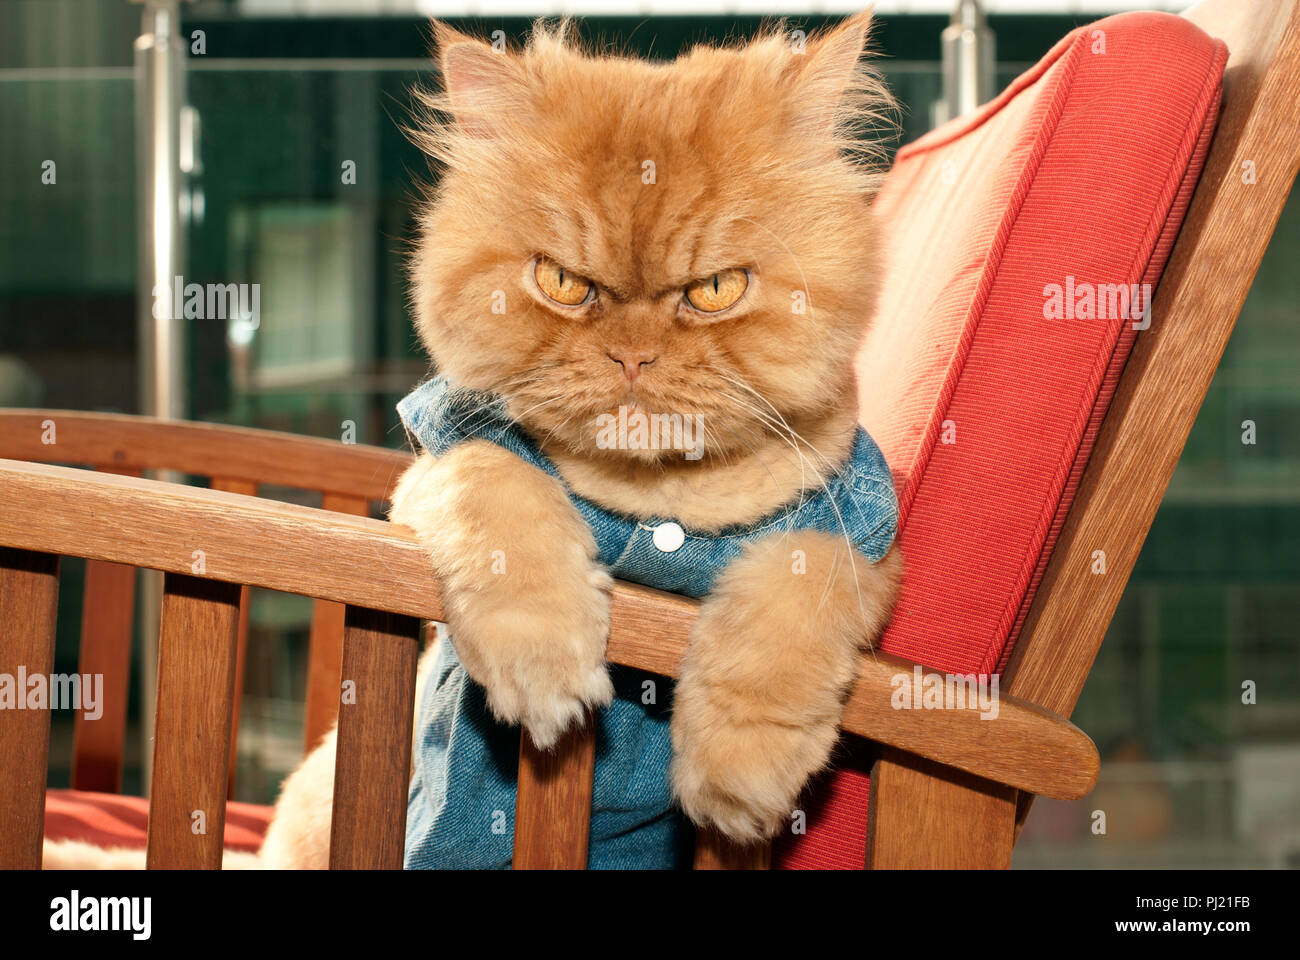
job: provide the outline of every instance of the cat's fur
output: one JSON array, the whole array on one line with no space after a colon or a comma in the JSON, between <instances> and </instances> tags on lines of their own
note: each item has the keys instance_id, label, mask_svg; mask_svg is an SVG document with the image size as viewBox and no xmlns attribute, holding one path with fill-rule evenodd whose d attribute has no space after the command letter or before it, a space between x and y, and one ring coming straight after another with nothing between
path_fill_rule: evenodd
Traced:
<instances>
[{"instance_id":1,"label":"cat's fur","mask_svg":"<svg viewBox=\"0 0 1300 960\"><path fill-rule=\"evenodd\" d=\"M425 97L427 115L414 135L443 171L424 213L412 274L417 328L439 371L460 385L496 392L551 459L573 491L607 508L636 517L671 516L702 533L756 521L823 483L847 458L856 425L852 358L874 304L881 256L869 206L881 174L859 124L888 108L888 95L861 60L870 18L862 13L802 46L780 28L730 48L697 48L668 64L582 52L561 27L537 26L525 51L503 53L440 24L435 26L445 90ZM770 836L786 823L806 780L827 762L860 651L882 631L896 594L900 565L896 548L874 566L839 536L797 531L757 542L726 568L703 603L676 690L672 721L674 791L689 817L743 842ZM611 580L596 564L593 537L557 480L487 441L469 440L436 459L425 453L401 478L390 518L413 529L430 551L458 654L500 720L522 723L539 745L549 745L589 707L609 703L611 687L604 660ZM326 866L334 742L332 734L286 782L261 857L266 866ZM703 459L687 460L680 451L606 450L597 448L594 418L633 400L647 411L695 415L705 427ZM750 286L738 307L715 319L694 315L681 304L685 284L735 266L751 270ZM597 284L597 301L575 312L550 305L531 282L530 265L541 254ZM630 385L611 351L643 351L658 358ZM491 576L493 551L508 548L511 577ZM806 574L792 575L793 552L804 551Z\"/></svg>"}]
</instances>

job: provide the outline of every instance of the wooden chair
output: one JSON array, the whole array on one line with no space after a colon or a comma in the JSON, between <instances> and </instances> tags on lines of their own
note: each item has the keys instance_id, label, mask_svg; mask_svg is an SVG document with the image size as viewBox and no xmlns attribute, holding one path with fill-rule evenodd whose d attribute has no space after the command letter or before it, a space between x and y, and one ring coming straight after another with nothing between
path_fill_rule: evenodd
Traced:
<instances>
[{"instance_id":1,"label":"wooden chair","mask_svg":"<svg viewBox=\"0 0 1300 960\"><path fill-rule=\"evenodd\" d=\"M401 866L419 621L442 618L440 595L424 551L406 530L364 516L360 506L383 497L409 455L236 428L62 412L0 411L0 449L28 460L50 459L39 443L46 423L56 424L59 458L111 468L94 472L5 459L0 473L0 620L5 626L0 672L52 672L58 556L82 556L89 561L80 671L124 677L129 658L129 621L120 611L133 567L166 570L161 626L149 851L150 866L218 866L232 747L237 733L237 661L249 585L315 597L307 745L338 716L339 738L333 866ZM1086 794L1096 777L1097 755L1090 739L1067 721L1020 700L1003 698L998 719L983 722L975 711L900 714L889 706L890 677L912 665L881 655L868 660L843 722L844 729L1025 790L1068 799ZM593 754L590 728L573 733L554 753L538 752L523 738L515 860L521 866L585 865ZM50 719L43 711L2 711L0 715L0 769L13 772L0 789L0 864L38 866ZM613 603L609 660L675 676L696 611L694 601L620 582ZM120 772L126 696L110 698L100 722L77 724L75 786L112 789L102 771ZM327 498L349 498L357 509L333 512L252 497L259 483L325 487ZM220 475L209 490L140 479L134 472L165 468ZM340 676L356 684L356 704L339 708ZM197 837L189 829L192 811L205 810L209 831ZM333 658L331 623L343 623L341 659ZM203 550L204 573L194 575L195 550ZM102 725L112 732L95 739L82 732ZM193 748L193 731L207 731L200 751Z\"/></svg>"},{"instance_id":2,"label":"wooden chair","mask_svg":"<svg viewBox=\"0 0 1300 960\"><path fill-rule=\"evenodd\" d=\"M267 485L319 493L323 510L369 517L373 505L385 502L395 481L412 459L405 452L243 428L83 412L0 410L0 456L18 460L87 465L100 472L139 477L149 471L171 471L206 478L213 489L254 496ZM76 715L71 785L74 789L113 792L120 791L135 594L135 567L91 559L86 563L79 673L105 675L104 716L92 723ZM309 751L333 725L343 632L343 607L321 600L313 604L303 746ZM241 595L232 735L237 738L248 622L247 589ZM235 752L233 739L229 782L233 793Z\"/></svg>"},{"instance_id":3,"label":"wooden chair","mask_svg":"<svg viewBox=\"0 0 1300 960\"><path fill-rule=\"evenodd\" d=\"M342 672L320 682L318 719L338 714L338 736L331 867L401 867L419 621L442 618L442 606L426 555L407 531L348 509L332 512L256 499L251 484L272 482L315 489L356 504L386 496L397 454L238 430L115 418L95 435L64 431L61 413L0 412L0 483L0 672L51 672L59 555L166 571L160 642L157 719L148 850L149 866L218 868L232 743L242 585L267 587L343 606ZM1254 19L1243 18L1232 0L1210 0L1187 15L1231 49L1218 133L1153 305L1154 327L1137 340L1008 668L996 720L983 720L975 710L899 711L890 708L891 678L913 665L884 655L864 657L841 727L882 745L873 771L868 866L1005 866L1034 794L1072 800L1090 791L1099 768L1096 748L1069 719L1300 165L1300 13L1294 0L1261 3ZM594 750L590 723L544 754L522 739L515 837L516 868L585 866ZM0 711L0 867L39 867L49 730L44 711ZM613 592L609 660L669 676L676 675L697 609L693 601L623 582ZM213 491L21 461L54 459L38 441L45 418L59 425L59 460L133 471L166 467L221 478ZM770 860L767 847L736 848L706 833L697 845L696 868L764 868ZM1108 542L1108 576L1085 583L1069 572L1085 567L1101 534ZM1246 160L1262 173L1252 190L1234 188ZM316 450L299 464L278 452L295 442ZM355 703L338 705L338 676L355 684ZM207 833L189 830L194 810L207 813ZM205 570L194 573L194 550L204 550ZM104 628L92 623L82 643Z\"/></svg>"}]
</instances>

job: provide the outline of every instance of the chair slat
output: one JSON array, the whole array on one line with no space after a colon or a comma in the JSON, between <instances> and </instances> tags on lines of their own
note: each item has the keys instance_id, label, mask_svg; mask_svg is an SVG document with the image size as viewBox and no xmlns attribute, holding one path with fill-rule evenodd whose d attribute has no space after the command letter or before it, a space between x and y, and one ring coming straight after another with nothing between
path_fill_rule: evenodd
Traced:
<instances>
[{"instance_id":1,"label":"chair slat","mask_svg":"<svg viewBox=\"0 0 1300 960\"><path fill-rule=\"evenodd\" d=\"M44 705L30 704L26 679L43 674L47 683L53 670L58 581L58 556L0 547L0 670L18 700L0 710L0 869L39 869L41 864L45 796L50 732L49 688Z\"/></svg>"},{"instance_id":2,"label":"chair slat","mask_svg":"<svg viewBox=\"0 0 1300 960\"><path fill-rule=\"evenodd\" d=\"M312 608L304 712L303 739L304 753L310 752L323 738L338 720L346 605L320 599L313 601Z\"/></svg>"},{"instance_id":3,"label":"chair slat","mask_svg":"<svg viewBox=\"0 0 1300 960\"><path fill-rule=\"evenodd\" d=\"M236 635L236 652L234 686L231 717L230 753L227 780L227 799L235 799L236 777L238 762L238 739L242 710L242 695L245 681L247 658L248 635L251 604L251 587L241 584L239 598L239 612Z\"/></svg>"},{"instance_id":4,"label":"chair slat","mask_svg":"<svg viewBox=\"0 0 1300 960\"><path fill-rule=\"evenodd\" d=\"M526 731L521 734L513 859L514 869L587 869L594 774L595 724L590 712L582 726L569 729L551 750L543 751L536 747Z\"/></svg>"},{"instance_id":5,"label":"chair slat","mask_svg":"<svg viewBox=\"0 0 1300 960\"><path fill-rule=\"evenodd\" d=\"M743 846L732 842L713 829L697 830L694 863L695 870L769 870L771 866L771 843L765 842Z\"/></svg>"},{"instance_id":6,"label":"chair slat","mask_svg":"<svg viewBox=\"0 0 1300 960\"><path fill-rule=\"evenodd\" d=\"M136 577L135 567L87 559L85 577L79 660L79 674L103 677L100 717L88 721L80 711L74 717L74 742L71 782L74 789L115 793L120 792L129 690L130 663L134 621ZM124 476L141 476L140 470L104 465L99 471Z\"/></svg>"},{"instance_id":7,"label":"chair slat","mask_svg":"<svg viewBox=\"0 0 1300 960\"><path fill-rule=\"evenodd\" d=\"M79 711L74 716L74 745L71 783L74 789L116 793L121 789L135 603L136 567L106 561L86 560L86 567L79 661L79 674L103 677L100 717L92 720Z\"/></svg>"},{"instance_id":8,"label":"chair slat","mask_svg":"<svg viewBox=\"0 0 1300 960\"><path fill-rule=\"evenodd\" d=\"M416 618L349 606L346 610L342 676L345 685L338 713L338 729L330 855L330 869L400 869L403 864L407 797L410 774L416 668L420 622Z\"/></svg>"},{"instance_id":9,"label":"chair slat","mask_svg":"<svg viewBox=\"0 0 1300 960\"><path fill-rule=\"evenodd\" d=\"M147 864L149 868L219 869L221 865L230 752L240 592L240 585L169 573L165 577L160 632L152 787L150 798Z\"/></svg>"},{"instance_id":10,"label":"chair slat","mask_svg":"<svg viewBox=\"0 0 1300 960\"><path fill-rule=\"evenodd\" d=\"M871 793L868 817L866 864L869 869L1004 869L1010 866L1015 828L1016 790L890 747L883 747L871 773Z\"/></svg>"},{"instance_id":11,"label":"chair slat","mask_svg":"<svg viewBox=\"0 0 1300 960\"><path fill-rule=\"evenodd\" d=\"M245 584L241 590L239 605L240 614L238 622L234 695L232 713L230 757L227 787L227 799L234 799L238 761L238 736L240 724L246 661L250 610L251 588ZM258 496L258 486L256 482L233 478L213 477L210 484L213 489L249 496Z\"/></svg>"},{"instance_id":12,"label":"chair slat","mask_svg":"<svg viewBox=\"0 0 1300 960\"><path fill-rule=\"evenodd\" d=\"M314 603L311 625L304 724L304 752L310 752L334 726L338 717L345 610L344 604L316 599ZM322 509L359 516L369 516L369 501L362 497L339 495L326 492L322 496Z\"/></svg>"}]
</instances>

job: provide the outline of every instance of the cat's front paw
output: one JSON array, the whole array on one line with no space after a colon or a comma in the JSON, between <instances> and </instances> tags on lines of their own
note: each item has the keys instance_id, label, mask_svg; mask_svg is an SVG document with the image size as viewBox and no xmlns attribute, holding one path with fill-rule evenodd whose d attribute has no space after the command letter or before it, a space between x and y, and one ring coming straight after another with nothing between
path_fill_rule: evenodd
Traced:
<instances>
[{"instance_id":1,"label":"cat's front paw","mask_svg":"<svg viewBox=\"0 0 1300 960\"><path fill-rule=\"evenodd\" d=\"M485 689L489 708L501 722L522 724L538 748L549 749L570 726L580 722L587 709L609 705L614 692L604 655L609 631L609 575L602 570L592 569L582 588L559 593L551 604L501 596L491 603L473 603L451 623L451 639L469 675Z\"/></svg>"},{"instance_id":2,"label":"cat's front paw","mask_svg":"<svg viewBox=\"0 0 1300 960\"><path fill-rule=\"evenodd\" d=\"M826 765L839 731L834 721L797 724L764 719L744 694L690 683L684 690L680 684L674 702L672 726L673 757L671 775L673 790L686 815L699 826L713 827L738 844L747 844L770 838L791 821L801 791L810 776Z\"/></svg>"}]
</instances>

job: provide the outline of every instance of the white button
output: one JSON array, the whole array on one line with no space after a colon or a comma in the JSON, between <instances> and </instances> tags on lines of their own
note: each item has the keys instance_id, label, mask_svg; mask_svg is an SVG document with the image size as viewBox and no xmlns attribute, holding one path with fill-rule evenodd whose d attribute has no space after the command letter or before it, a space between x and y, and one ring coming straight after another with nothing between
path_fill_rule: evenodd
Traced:
<instances>
[{"instance_id":1,"label":"white button","mask_svg":"<svg viewBox=\"0 0 1300 960\"><path fill-rule=\"evenodd\" d=\"M653 532L653 543L660 551L668 553L676 551L684 544L685 534L682 527L678 524L670 521L657 526Z\"/></svg>"}]
</instances>

